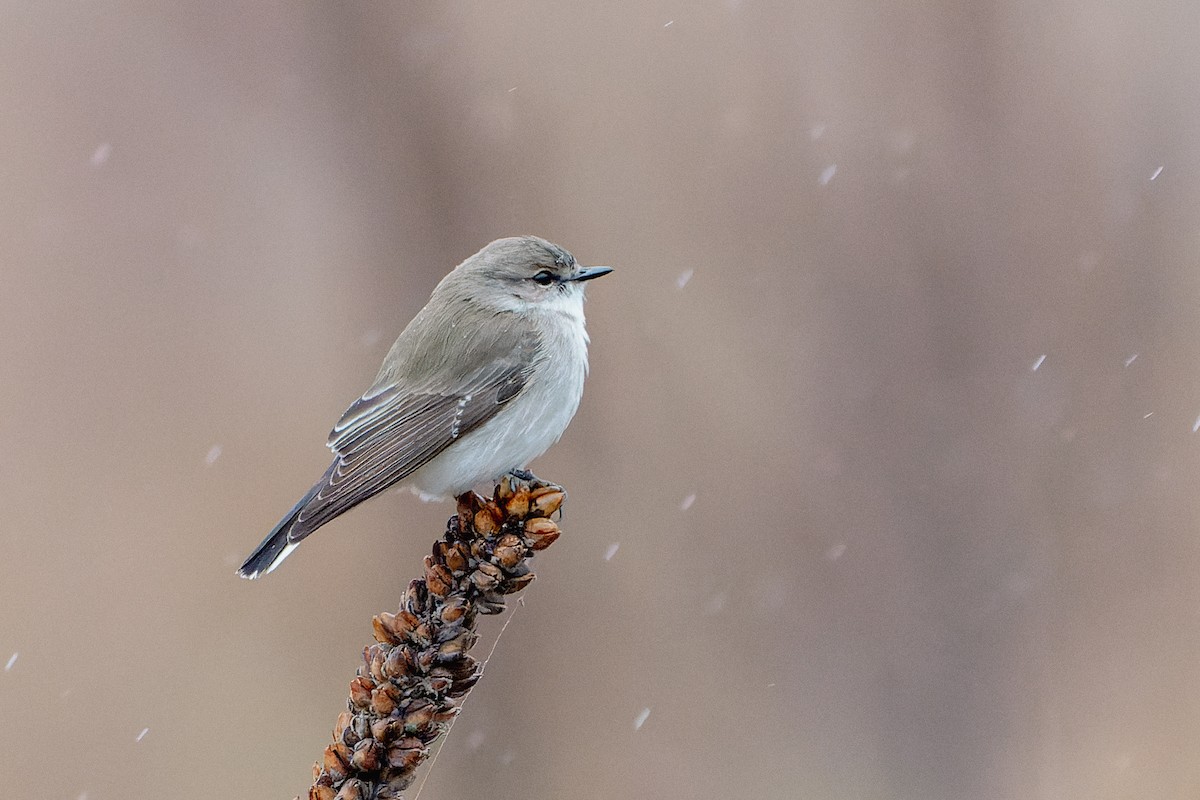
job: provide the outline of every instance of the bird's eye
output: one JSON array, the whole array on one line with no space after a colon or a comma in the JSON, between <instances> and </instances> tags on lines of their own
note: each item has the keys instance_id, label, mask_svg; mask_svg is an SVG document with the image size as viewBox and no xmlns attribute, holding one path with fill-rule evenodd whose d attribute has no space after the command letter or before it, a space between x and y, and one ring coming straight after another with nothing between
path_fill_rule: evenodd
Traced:
<instances>
[{"instance_id":1,"label":"bird's eye","mask_svg":"<svg viewBox=\"0 0 1200 800\"><path fill-rule=\"evenodd\" d=\"M532 277L533 281L542 286L547 286L554 282L554 274L548 270L541 270Z\"/></svg>"}]
</instances>

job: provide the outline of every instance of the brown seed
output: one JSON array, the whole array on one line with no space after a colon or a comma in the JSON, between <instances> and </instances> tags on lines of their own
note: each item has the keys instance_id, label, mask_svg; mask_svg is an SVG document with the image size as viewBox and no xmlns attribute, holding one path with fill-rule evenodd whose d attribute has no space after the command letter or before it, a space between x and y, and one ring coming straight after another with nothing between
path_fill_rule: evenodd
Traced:
<instances>
[{"instance_id":1,"label":"brown seed","mask_svg":"<svg viewBox=\"0 0 1200 800\"><path fill-rule=\"evenodd\" d=\"M516 483L514 477L509 474L501 478L495 489L495 499L500 502L504 502L511 498L517 489Z\"/></svg>"},{"instance_id":2,"label":"brown seed","mask_svg":"<svg viewBox=\"0 0 1200 800\"><path fill-rule=\"evenodd\" d=\"M310 788L308 796L310 800L334 800L335 796L335 791L331 786L323 785L315 785Z\"/></svg>"},{"instance_id":3,"label":"brown seed","mask_svg":"<svg viewBox=\"0 0 1200 800\"><path fill-rule=\"evenodd\" d=\"M392 743L402 736L404 732L404 723L402 718L392 717L375 720L372 725L373 738L385 744Z\"/></svg>"},{"instance_id":4,"label":"brown seed","mask_svg":"<svg viewBox=\"0 0 1200 800\"><path fill-rule=\"evenodd\" d=\"M449 624L457 622L466 614L468 607L466 600L460 596L449 597L438 615L444 623Z\"/></svg>"},{"instance_id":5,"label":"brown seed","mask_svg":"<svg viewBox=\"0 0 1200 800\"><path fill-rule=\"evenodd\" d=\"M536 578L535 574L531 572L526 573L526 574L510 578L503 583L504 592L509 594L517 592L525 588L531 582Z\"/></svg>"},{"instance_id":6,"label":"brown seed","mask_svg":"<svg viewBox=\"0 0 1200 800\"><path fill-rule=\"evenodd\" d=\"M452 679L448 676L440 676L436 677L431 677L426 681L430 692L437 695L444 695L453 687L454 683Z\"/></svg>"},{"instance_id":7,"label":"brown seed","mask_svg":"<svg viewBox=\"0 0 1200 800\"><path fill-rule=\"evenodd\" d=\"M428 730L432 722L435 712L434 706L426 702L409 709L404 716L406 732L413 733L417 733Z\"/></svg>"},{"instance_id":8,"label":"brown seed","mask_svg":"<svg viewBox=\"0 0 1200 800\"><path fill-rule=\"evenodd\" d=\"M386 678L381 670L389 652L382 650L383 646L376 644L369 647L369 672L372 678L377 682L383 682Z\"/></svg>"},{"instance_id":9,"label":"brown seed","mask_svg":"<svg viewBox=\"0 0 1200 800\"><path fill-rule=\"evenodd\" d=\"M473 673L465 677L455 681L453 687L446 692L447 697L454 698L462 697L470 691L482 676L482 670L477 670Z\"/></svg>"},{"instance_id":10,"label":"brown seed","mask_svg":"<svg viewBox=\"0 0 1200 800\"><path fill-rule=\"evenodd\" d=\"M415 615L402 609L395 617L394 626L394 630L398 637L403 638L407 637L411 631L420 624L420 619Z\"/></svg>"},{"instance_id":11,"label":"brown seed","mask_svg":"<svg viewBox=\"0 0 1200 800\"><path fill-rule=\"evenodd\" d=\"M387 724L390 719L383 717L373 717L370 723L370 734L371 738L382 741L387 733Z\"/></svg>"},{"instance_id":12,"label":"brown seed","mask_svg":"<svg viewBox=\"0 0 1200 800\"><path fill-rule=\"evenodd\" d=\"M558 510L565 499L565 492L558 486L546 486L534 490L531 494L531 506L533 512L543 516L548 516Z\"/></svg>"},{"instance_id":13,"label":"brown seed","mask_svg":"<svg viewBox=\"0 0 1200 800\"><path fill-rule=\"evenodd\" d=\"M500 522L499 517L494 507L489 505L477 511L474 517L474 528L479 535L488 536L498 531L500 527Z\"/></svg>"},{"instance_id":14,"label":"brown seed","mask_svg":"<svg viewBox=\"0 0 1200 800\"><path fill-rule=\"evenodd\" d=\"M371 695L371 691L375 688L375 684L368 678L360 676L353 679L350 683L350 698L353 704L360 708L366 708L370 703Z\"/></svg>"},{"instance_id":15,"label":"brown seed","mask_svg":"<svg viewBox=\"0 0 1200 800\"><path fill-rule=\"evenodd\" d=\"M478 661L464 652L443 657L439 665L445 670L445 674L449 674L456 682L472 675L477 671Z\"/></svg>"},{"instance_id":16,"label":"brown seed","mask_svg":"<svg viewBox=\"0 0 1200 800\"><path fill-rule=\"evenodd\" d=\"M457 499L457 513L460 525L463 533L470 533L475 513L483 504L483 499L476 493L472 491L459 496Z\"/></svg>"},{"instance_id":17,"label":"brown seed","mask_svg":"<svg viewBox=\"0 0 1200 800\"><path fill-rule=\"evenodd\" d=\"M350 763L357 772L374 772L379 768L381 759L384 755L384 749L375 739L364 739L355 746Z\"/></svg>"},{"instance_id":18,"label":"brown seed","mask_svg":"<svg viewBox=\"0 0 1200 800\"><path fill-rule=\"evenodd\" d=\"M524 544L518 535L506 534L498 541L493 553L493 561L509 571L526 556L526 550Z\"/></svg>"},{"instance_id":19,"label":"brown seed","mask_svg":"<svg viewBox=\"0 0 1200 800\"><path fill-rule=\"evenodd\" d=\"M339 754L334 745L328 745L324 751L323 770L333 778L335 782L344 778L347 773L347 767L346 763Z\"/></svg>"},{"instance_id":20,"label":"brown seed","mask_svg":"<svg viewBox=\"0 0 1200 800\"><path fill-rule=\"evenodd\" d=\"M352 779L345 783L335 797L335 800L363 800L363 793L360 781Z\"/></svg>"},{"instance_id":21,"label":"brown seed","mask_svg":"<svg viewBox=\"0 0 1200 800\"><path fill-rule=\"evenodd\" d=\"M475 572L471 573L470 580L476 587L482 591L488 591L494 589L500 581L495 577L481 570Z\"/></svg>"},{"instance_id":22,"label":"brown seed","mask_svg":"<svg viewBox=\"0 0 1200 800\"><path fill-rule=\"evenodd\" d=\"M504 499L504 508L507 515L511 517L523 518L528 515L531 503L531 495L528 489L524 487L519 487L508 499ZM502 500L498 495L497 500Z\"/></svg>"},{"instance_id":23,"label":"brown seed","mask_svg":"<svg viewBox=\"0 0 1200 800\"><path fill-rule=\"evenodd\" d=\"M437 563L430 554L424 557L424 575L426 585L431 593L439 597L444 597L448 592L453 581L449 570L444 566Z\"/></svg>"},{"instance_id":24,"label":"brown seed","mask_svg":"<svg viewBox=\"0 0 1200 800\"><path fill-rule=\"evenodd\" d=\"M543 550L548 547L561 535L561 531L553 521L545 518L536 518L526 521L524 528L525 538L530 549L537 551Z\"/></svg>"},{"instance_id":25,"label":"brown seed","mask_svg":"<svg viewBox=\"0 0 1200 800\"><path fill-rule=\"evenodd\" d=\"M421 617L427 609L428 593L424 580L414 579L410 583L406 590L401 607L416 617Z\"/></svg>"},{"instance_id":26,"label":"brown seed","mask_svg":"<svg viewBox=\"0 0 1200 800\"><path fill-rule=\"evenodd\" d=\"M395 634L392 626L395 616L386 612L382 612L372 618L373 635L378 642L392 644L397 644L400 640Z\"/></svg>"},{"instance_id":27,"label":"brown seed","mask_svg":"<svg viewBox=\"0 0 1200 800\"><path fill-rule=\"evenodd\" d=\"M435 711L433 715L433 722L441 724L451 721L462 710L451 701Z\"/></svg>"},{"instance_id":28,"label":"brown seed","mask_svg":"<svg viewBox=\"0 0 1200 800\"><path fill-rule=\"evenodd\" d=\"M381 689L377 689L372 692L371 708L373 712L381 716L388 716L396 708L396 704L390 693Z\"/></svg>"},{"instance_id":29,"label":"brown seed","mask_svg":"<svg viewBox=\"0 0 1200 800\"><path fill-rule=\"evenodd\" d=\"M438 649L439 655L446 655L464 652L470 649L478 641L478 634L470 630L464 630L453 638L441 644Z\"/></svg>"},{"instance_id":30,"label":"brown seed","mask_svg":"<svg viewBox=\"0 0 1200 800\"><path fill-rule=\"evenodd\" d=\"M346 710L341 712L336 720L333 732L333 739L342 739L343 731L350 727L354 717L350 711Z\"/></svg>"},{"instance_id":31,"label":"brown seed","mask_svg":"<svg viewBox=\"0 0 1200 800\"><path fill-rule=\"evenodd\" d=\"M497 547L493 555L496 564L507 570L512 568L521 561L524 555L524 546L513 547L501 545Z\"/></svg>"},{"instance_id":32,"label":"brown seed","mask_svg":"<svg viewBox=\"0 0 1200 800\"><path fill-rule=\"evenodd\" d=\"M335 737L334 744L341 743L348 747L352 747L363 738L355 731L353 727L347 727L342 731L340 736Z\"/></svg>"},{"instance_id":33,"label":"brown seed","mask_svg":"<svg viewBox=\"0 0 1200 800\"><path fill-rule=\"evenodd\" d=\"M476 601L476 606L478 613L486 615L494 615L502 613L506 607L503 597L500 594L493 591L484 591Z\"/></svg>"},{"instance_id":34,"label":"brown seed","mask_svg":"<svg viewBox=\"0 0 1200 800\"><path fill-rule=\"evenodd\" d=\"M390 679L394 679L402 677L409 674L411 665L407 650L402 647L397 647L392 649L384 663L382 671L385 676Z\"/></svg>"},{"instance_id":35,"label":"brown seed","mask_svg":"<svg viewBox=\"0 0 1200 800\"><path fill-rule=\"evenodd\" d=\"M393 746L387 750L387 760L389 765L396 769L409 770L414 768L422 762L428 755L428 750L417 740L419 746L413 747ZM414 741L408 739L404 741Z\"/></svg>"},{"instance_id":36,"label":"brown seed","mask_svg":"<svg viewBox=\"0 0 1200 800\"><path fill-rule=\"evenodd\" d=\"M440 564L445 564L446 553L450 545L445 541L440 539L435 541L432 547L432 554L434 561Z\"/></svg>"},{"instance_id":37,"label":"brown seed","mask_svg":"<svg viewBox=\"0 0 1200 800\"><path fill-rule=\"evenodd\" d=\"M452 574L459 575L463 574L469 567L469 557L467 552L461 544L455 544L447 550L445 564L447 568L451 570Z\"/></svg>"}]
</instances>

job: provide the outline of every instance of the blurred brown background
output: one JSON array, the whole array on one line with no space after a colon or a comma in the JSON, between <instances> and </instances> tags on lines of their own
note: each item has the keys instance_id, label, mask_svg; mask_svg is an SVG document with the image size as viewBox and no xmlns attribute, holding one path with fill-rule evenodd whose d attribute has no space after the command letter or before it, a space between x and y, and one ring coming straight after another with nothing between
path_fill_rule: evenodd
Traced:
<instances>
[{"instance_id":1,"label":"blurred brown background","mask_svg":"<svg viewBox=\"0 0 1200 800\"><path fill-rule=\"evenodd\" d=\"M534 231L619 272L591 287L592 376L579 415L561 443L533 467L570 488L565 537L551 550L437 762L422 799L459 798L1196 798L1200 792L1200 432L1200 56L1200 8L1185 3L717 2L196 4L4 2L0 32L0 597L0 742L9 786L67 800L293 796L326 742L376 611L392 608L450 510L390 493L326 528L265 581L240 582L232 570L327 465L324 435L443 273L495 236Z\"/></svg>"}]
</instances>

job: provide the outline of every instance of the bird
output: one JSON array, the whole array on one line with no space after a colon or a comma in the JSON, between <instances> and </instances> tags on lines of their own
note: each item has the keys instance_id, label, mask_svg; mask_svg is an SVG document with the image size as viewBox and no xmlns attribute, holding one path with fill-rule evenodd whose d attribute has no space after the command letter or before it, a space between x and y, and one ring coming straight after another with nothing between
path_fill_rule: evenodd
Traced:
<instances>
[{"instance_id":1,"label":"bird","mask_svg":"<svg viewBox=\"0 0 1200 800\"><path fill-rule=\"evenodd\" d=\"M326 442L334 457L325 473L267 535L236 572L250 580L276 569L310 533L371 497L397 484L427 499L452 497L511 472L526 476L525 467L559 439L577 411L588 371L588 338L584 314L584 283L614 271L608 266L581 267L567 250L540 237L527 235L494 240L457 266L438 283L428 301L393 343L369 389L352 402L334 426Z\"/></svg>"}]
</instances>

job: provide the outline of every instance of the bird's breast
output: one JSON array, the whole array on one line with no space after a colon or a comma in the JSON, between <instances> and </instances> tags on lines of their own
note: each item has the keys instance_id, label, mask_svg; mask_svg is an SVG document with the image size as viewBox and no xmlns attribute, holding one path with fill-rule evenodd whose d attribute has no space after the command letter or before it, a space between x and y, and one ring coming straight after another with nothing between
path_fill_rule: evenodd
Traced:
<instances>
[{"instance_id":1,"label":"bird's breast","mask_svg":"<svg viewBox=\"0 0 1200 800\"><path fill-rule=\"evenodd\" d=\"M422 494L442 497L455 495L485 482L493 481L512 469L525 467L559 439L576 412L581 398L587 370L588 340L581 313L577 316L555 314L540 325L540 352L533 371L521 392L504 406L494 417L461 438L411 476L406 483Z\"/></svg>"}]
</instances>

